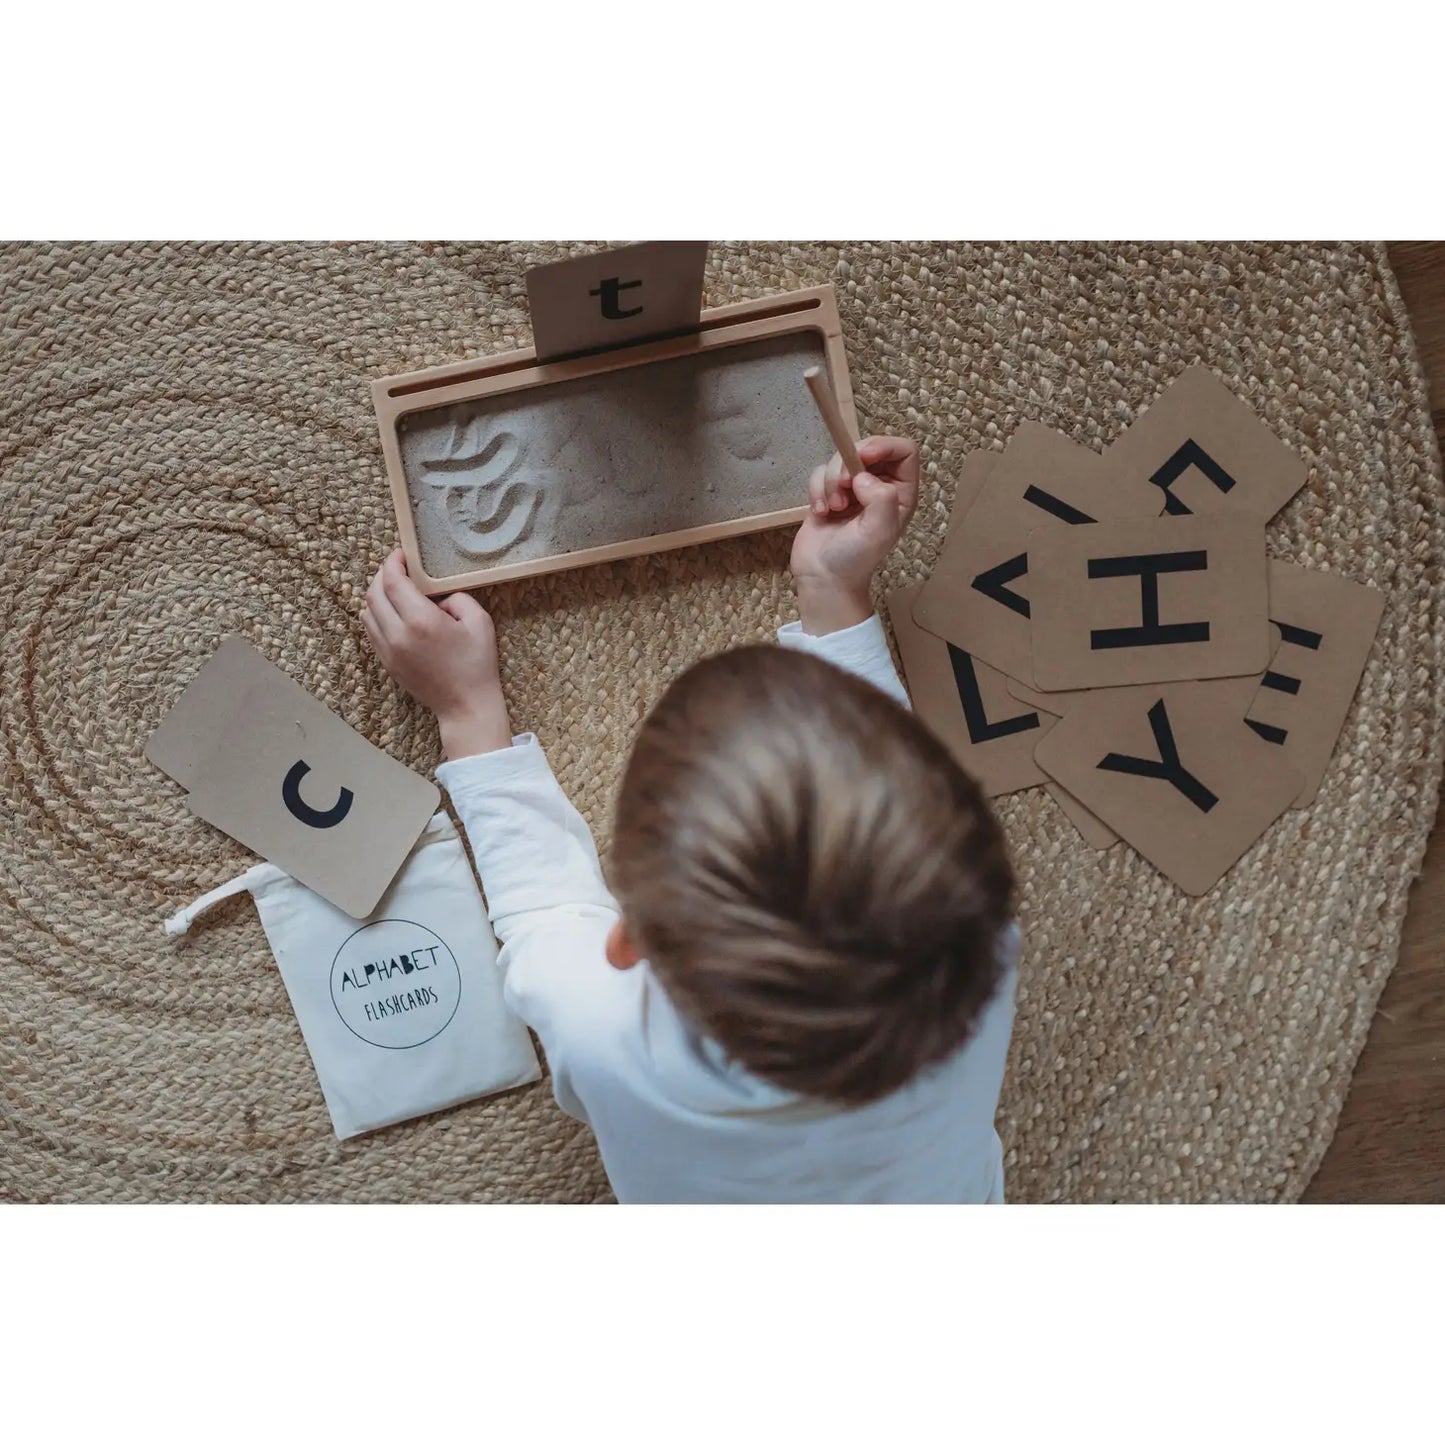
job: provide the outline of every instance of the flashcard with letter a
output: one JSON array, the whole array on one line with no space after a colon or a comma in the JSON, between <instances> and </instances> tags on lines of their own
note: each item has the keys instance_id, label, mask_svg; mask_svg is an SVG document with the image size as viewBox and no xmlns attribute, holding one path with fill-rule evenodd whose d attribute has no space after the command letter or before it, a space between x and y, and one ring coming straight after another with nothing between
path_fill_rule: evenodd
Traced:
<instances>
[{"instance_id":1,"label":"flashcard with letter a","mask_svg":"<svg viewBox=\"0 0 1445 1445\"><path fill-rule=\"evenodd\" d=\"M1266 522L1302 487L1307 477L1307 463L1281 441L1211 370L1197 365L1185 371L1103 455L1105 473L1121 482L1143 479L1162 491L1168 515L1226 511L1246 514Z\"/></svg>"},{"instance_id":2,"label":"flashcard with letter a","mask_svg":"<svg viewBox=\"0 0 1445 1445\"><path fill-rule=\"evenodd\" d=\"M436 809L440 798L437 787L378 749L288 677L267 663L241 697L233 696L230 716L214 735L211 748L191 771L188 804L193 812L279 866L352 917L362 918L373 910Z\"/></svg>"},{"instance_id":3,"label":"flashcard with letter a","mask_svg":"<svg viewBox=\"0 0 1445 1445\"><path fill-rule=\"evenodd\" d=\"M1045 783L1045 777L1033 758L1034 745L1056 719L1019 704L1008 694L1002 674L964 651L915 625L911 613L919 587L900 588L888 597L888 607L915 710L990 797Z\"/></svg>"},{"instance_id":4,"label":"flashcard with letter a","mask_svg":"<svg viewBox=\"0 0 1445 1445\"><path fill-rule=\"evenodd\" d=\"M1372 647L1384 609L1385 596L1376 589L1330 574L1279 561L1269 562L1269 614L1283 636L1246 716L1247 724L1303 773L1304 783L1294 807L1308 807L1317 794Z\"/></svg>"},{"instance_id":5,"label":"flashcard with letter a","mask_svg":"<svg viewBox=\"0 0 1445 1445\"><path fill-rule=\"evenodd\" d=\"M1243 713L1252 679L1233 679L1101 689L1073 707L1036 748L1036 759L1043 769L1187 893L1206 893L1289 806L1301 787L1302 775L1245 724Z\"/></svg>"},{"instance_id":6,"label":"flashcard with letter a","mask_svg":"<svg viewBox=\"0 0 1445 1445\"><path fill-rule=\"evenodd\" d=\"M1146 481L1115 482L1102 477L1101 456L1034 422L1021 423L960 525L951 525L933 572L915 602L914 621L1011 677L1033 681L1030 630L1032 571L1028 548L1031 531L1044 526L1067 532L1104 518L1158 516L1164 495Z\"/></svg>"},{"instance_id":7,"label":"flashcard with letter a","mask_svg":"<svg viewBox=\"0 0 1445 1445\"><path fill-rule=\"evenodd\" d=\"M1090 527L1039 530L1028 542L1034 569L1033 645L1034 683L1040 692L1241 675L1263 671L1270 652L1264 526L1254 517L1215 514L1104 522Z\"/></svg>"}]
</instances>

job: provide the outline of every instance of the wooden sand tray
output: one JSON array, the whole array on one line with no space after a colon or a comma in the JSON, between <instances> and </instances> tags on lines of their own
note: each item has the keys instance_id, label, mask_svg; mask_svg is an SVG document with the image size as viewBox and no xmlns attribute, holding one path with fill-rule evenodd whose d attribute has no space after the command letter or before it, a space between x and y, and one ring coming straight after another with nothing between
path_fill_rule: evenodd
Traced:
<instances>
[{"instance_id":1,"label":"wooden sand tray","mask_svg":"<svg viewBox=\"0 0 1445 1445\"><path fill-rule=\"evenodd\" d=\"M857 426L835 292L827 285L706 310L686 333L543 361L533 348L382 378L371 385L384 456L409 572L426 593L436 594L651 553L796 523L806 514L806 479L834 448L802 379L808 366L824 365L849 430Z\"/></svg>"}]
</instances>

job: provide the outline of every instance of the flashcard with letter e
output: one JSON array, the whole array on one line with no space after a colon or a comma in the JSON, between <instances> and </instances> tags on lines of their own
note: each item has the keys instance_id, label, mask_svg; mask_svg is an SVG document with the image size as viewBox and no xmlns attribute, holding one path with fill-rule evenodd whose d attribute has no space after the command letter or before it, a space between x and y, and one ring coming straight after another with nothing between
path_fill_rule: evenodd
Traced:
<instances>
[{"instance_id":1,"label":"flashcard with letter e","mask_svg":"<svg viewBox=\"0 0 1445 1445\"><path fill-rule=\"evenodd\" d=\"M1207 515L1102 522L1092 527L1038 530L1028 542L1034 569L1033 684L1041 692L1242 675L1263 671L1269 656L1268 592L1263 524L1251 516Z\"/></svg>"},{"instance_id":2,"label":"flashcard with letter e","mask_svg":"<svg viewBox=\"0 0 1445 1445\"><path fill-rule=\"evenodd\" d=\"M1018 704L1007 692L1003 675L956 646L917 626L911 613L919 588L915 586L897 590L888 597L888 607L916 715L925 722L990 797L1045 783L1045 777L1033 758L1034 745L1056 719Z\"/></svg>"},{"instance_id":3,"label":"flashcard with letter e","mask_svg":"<svg viewBox=\"0 0 1445 1445\"><path fill-rule=\"evenodd\" d=\"M1163 493L1168 515L1228 511L1242 513L1266 522L1306 483L1306 462L1287 446L1213 372L1199 365L1187 369L1103 454L1106 473L1120 481L1145 479Z\"/></svg>"},{"instance_id":4,"label":"flashcard with letter e","mask_svg":"<svg viewBox=\"0 0 1445 1445\"><path fill-rule=\"evenodd\" d=\"M1303 783L1300 773L1244 723L1243 712L1251 679L1233 679L1100 689L1072 708L1038 745L1035 756L1040 766L1185 892L1195 895L1206 893L1290 805Z\"/></svg>"},{"instance_id":5,"label":"flashcard with letter e","mask_svg":"<svg viewBox=\"0 0 1445 1445\"><path fill-rule=\"evenodd\" d=\"M232 694L228 717L213 735L209 749L190 769L188 804L192 812L263 856L351 916L361 918L372 912L439 804L438 788L377 748L278 669L261 659L244 694Z\"/></svg>"},{"instance_id":6,"label":"flashcard with letter e","mask_svg":"<svg viewBox=\"0 0 1445 1445\"><path fill-rule=\"evenodd\" d=\"M1385 595L1371 587L1285 562L1269 562L1269 615L1283 636L1245 718L1249 726L1303 773L1304 784L1293 806L1303 808L1313 802L1322 781L1372 647L1384 609Z\"/></svg>"},{"instance_id":7,"label":"flashcard with letter e","mask_svg":"<svg viewBox=\"0 0 1445 1445\"><path fill-rule=\"evenodd\" d=\"M1033 681L1030 630L1032 582L1029 536L1042 526L1068 532L1105 518L1158 516L1164 495L1146 481L1115 482L1103 476L1100 456L1035 422L1021 423L960 525L951 525L933 572L915 601L914 621L1011 677Z\"/></svg>"}]
</instances>

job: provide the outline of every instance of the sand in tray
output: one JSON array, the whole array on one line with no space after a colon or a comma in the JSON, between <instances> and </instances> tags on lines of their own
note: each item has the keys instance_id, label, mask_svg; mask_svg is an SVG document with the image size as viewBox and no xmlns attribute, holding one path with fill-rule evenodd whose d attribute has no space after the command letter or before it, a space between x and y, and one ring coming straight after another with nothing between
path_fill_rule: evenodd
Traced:
<instances>
[{"instance_id":1,"label":"sand in tray","mask_svg":"<svg viewBox=\"0 0 1445 1445\"><path fill-rule=\"evenodd\" d=\"M437 578L803 505L809 473L834 450L803 381L802 371L824 359L821 338L804 332L408 415L399 423L399 442L424 568Z\"/></svg>"}]
</instances>

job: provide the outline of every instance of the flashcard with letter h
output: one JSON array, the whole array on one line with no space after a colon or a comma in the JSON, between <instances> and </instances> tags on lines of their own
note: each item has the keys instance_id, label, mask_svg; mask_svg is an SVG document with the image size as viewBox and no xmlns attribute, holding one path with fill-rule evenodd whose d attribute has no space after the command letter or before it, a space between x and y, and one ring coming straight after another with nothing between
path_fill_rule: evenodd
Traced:
<instances>
[{"instance_id":1,"label":"flashcard with letter h","mask_svg":"<svg viewBox=\"0 0 1445 1445\"><path fill-rule=\"evenodd\" d=\"M1087 527L1039 531L1029 541L1036 574L1033 590L1033 672L1036 689L1043 692L1251 674L1263 670L1269 653L1264 527L1257 519L1216 514L1106 522Z\"/></svg>"},{"instance_id":2,"label":"flashcard with letter h","mask_svg":"<svg viewBox=\"0 0 1445 1445\"><path fill-rule=\"evenodd\" d=\"M1029 549L1041 527L1064 532L1091 530L1087 525L1105 518L1158 516L1163 498L1147 481L1117 484L1103 479L1101 456L1033 422L1021 424L967 511L966 520L951 525L935 569L914 603L914 620L926 630L940 636L1011 677L1032 682L1031 597L1036 572Z\"/></svg>"},{"instance_id":3,"label":"flashcard with letter h","mask_svg":"<svg viewBox=\"0 0 1445 1445\"><path fill-rule=\"evenodd\" d=\"M1205 893L1291 804L1302 783L1302 775L1245 724L1244 712L1258 677L1099 689L1075 704L1035 750L1039 766L1190 895Z\"/></svg>"}]
</instances>

